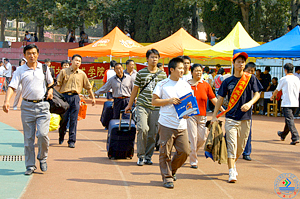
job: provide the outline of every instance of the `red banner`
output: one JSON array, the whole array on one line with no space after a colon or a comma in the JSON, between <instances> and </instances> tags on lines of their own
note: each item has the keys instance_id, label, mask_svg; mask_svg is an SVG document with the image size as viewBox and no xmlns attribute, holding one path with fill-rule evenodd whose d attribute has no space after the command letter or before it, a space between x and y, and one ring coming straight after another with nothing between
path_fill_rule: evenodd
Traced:
<instances>
[{"instance_id":1,"label":"red banner","mask_svg":"<svg viewBox=\"0 0 300 199\"><path fill-rule=\"evenodd\" d=\"M5 77L0 77L0 92L2 92L2 89L4 85Z\"/></svg>"},{"instance_id":2,"label":"red banner","mask_svg":"<svg viewBox=\"0 0 300 199\"><path fill-rule=\"evenodd\" d=\"M84 71L86 74L88 78L99 79L103 79L104 73L108 68L109 70L110 64L108 63L92 63L90 64L81 64L80 69ZM61 63L57 62L51 62L51 68L53 68L55 72L55 76L56 76L60 73L61 69Z\"/></svg>"}]
</instances>

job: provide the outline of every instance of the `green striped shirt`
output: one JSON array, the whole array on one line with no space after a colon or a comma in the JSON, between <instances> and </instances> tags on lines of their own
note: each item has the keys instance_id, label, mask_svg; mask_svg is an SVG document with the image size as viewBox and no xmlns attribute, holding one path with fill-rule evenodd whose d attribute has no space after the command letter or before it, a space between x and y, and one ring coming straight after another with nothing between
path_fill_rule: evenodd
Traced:
<instances>
[{"instance_id":1,"label":"green striped shirt","mask_svg":"<svg viewBox=\"0 0 300 199\"><path fill-rule=\"evenodd\" d=\"M157 83L162 80L166 78L167 78L166 73L163 71L155 77L155 79L150 82L144 90L140 93L139 94L136 104L153 110L159 110L159 107L152 106L152 98L154 89ZM146 67L138 71L134 84L135 85L139 87L141 89L147 84L158 71L160 71L162 70L158 68L156 73L150 73L150 70L149 72L148 67Z\"/></svg>"}]
</instances>

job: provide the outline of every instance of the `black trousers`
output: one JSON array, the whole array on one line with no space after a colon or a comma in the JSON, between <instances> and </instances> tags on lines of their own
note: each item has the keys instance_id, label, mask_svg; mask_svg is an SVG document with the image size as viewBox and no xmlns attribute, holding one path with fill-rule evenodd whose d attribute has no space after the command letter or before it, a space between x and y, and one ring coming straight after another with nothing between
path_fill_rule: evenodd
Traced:
<instances>
[{"instance_id":1,"label":"black trousers","mask_svg":"<svg viewBox=\"0 0 300 199\"><path fill-rule=\"evenodd\" d=\"M63 94L63 95L67 101L69 103L70 107L65 113L62 117L62 119L60 123L59 134L59 140L62 141L64 140L64 135L65 137L68 121L70 117L69 130L69 138L68 143L75 143L76 141L77 122L79 110L80 108L80 99L79 95L73 95Z\"/></svg>"},{"instance_id":2,"label":"black trousers","mask_svg":"<svg viewBox=\"0 0 300 199\"><path fill-rule=\"evenodd\" d=\"M284 138L288 135L289 132L291 132L292 137L292 141L296 141L299 140L299 135L294 123L294 115L297 109L297 107L282 107L283 112L285 119L285 124L284 129L281 135L283 139Z\"/></svg>"},{"instance_id":3,"label":"black trousers","mask_svg":"<svg viewBox=\"0 0 300 199\"><path fill-rule=\"evenodd\" d=\"M131 98L118 99L120 98L114 98L113 111L113 119L120 119L120 111L125 109L129 102L129 99ZM128 119L130 118L129 114L124 114L123 112L122 118L124 119Z\"/></svg>"}]
</instances>

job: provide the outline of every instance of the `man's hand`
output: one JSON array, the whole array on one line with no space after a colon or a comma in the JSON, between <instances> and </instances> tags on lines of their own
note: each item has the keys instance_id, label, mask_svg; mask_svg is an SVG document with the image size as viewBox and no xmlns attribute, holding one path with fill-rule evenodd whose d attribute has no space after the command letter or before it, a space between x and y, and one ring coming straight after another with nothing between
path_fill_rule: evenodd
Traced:
<instances>
[{"instance_id":1,"label":"man's hand","mask_svg":"<svg viewBox=\"0 0 300 199\"><path fill-rule=\"evenodd\" d=\"M3 109L4 112L8 113L10 106L8 102L4 102Z\"/></svg>"},{"instance_id":2,"label":"man's hand","mask_svg":"<svg viewBox=\"0 0 300 199\"><path fill-rule=\"evenodd\" d=\"M170 104L175 104L176 105L181 103L181 100L178 98L170 98L170 102L169 100Z\"/></svg>"},{"instance_id":3,"label":"man's hand","mask_svg":"<svg viewBox=\"0 0 300 199\"><path fill-rule=\"evenodd\" d=\"M211 120L211 123L217 122L218 121L217 117L213 117Z\"/></svg>"},{"instance_id":4,"label":"man's hand","mask_svg":"<svg viewBox=\"0 0 300 199\"><path fill-rule=\"evenodd\" d=\"M92 106L95 106L96 105L96 101L94 97L92 100Z\"/></svg>"},{"instance_id":5,"label":"man's hand","mask_svg":"<svg viewBox=\"0 0 300 199\"><path fill-rule=\"evenodd\" d=\"M246 102L243 106L242 104L241 111L243 112L247 112L251 107L251 105L247 103Z\"/></svg>"},{"instance_id":6,"label":"man's hand","mask_svg":"<svg viewBox=\"0 0 300 199\"><path fill-rule=\"evenodd\" d=\"M274 98L273 94L270 99L272 102Z\"/></svg>"},{"instance_id":7,"label":"man's hand","mask_svg":"<svg viewBox=\"0 0 300 199\"><path fill-rule=\"evenodd\" d=\"M183 118L184 119L188 119L190 117L188 115L184 115Z\"/></svg>"},{"instance_id":8,"label":"man's hand","mask_svg":"<svg viewBox=\"0 0 300 199\"><path fill-rule=\"evenodd\" d=\"M128 111L132 109L131 108L130 106L126 106L125 111L125 113L130 113L130 111Z\"/></svg>"},{"instance_id":9,"label":"man's hand","mask_svg":"<svg viewBox=\"0 0 300 199\"><path fill-rule=\"evenodd\" d=\"M49 100L47 99L52 100L53 98L53 90L51 87L48 91L47 98L45 99Z\"/></svg>"}]
</instances>

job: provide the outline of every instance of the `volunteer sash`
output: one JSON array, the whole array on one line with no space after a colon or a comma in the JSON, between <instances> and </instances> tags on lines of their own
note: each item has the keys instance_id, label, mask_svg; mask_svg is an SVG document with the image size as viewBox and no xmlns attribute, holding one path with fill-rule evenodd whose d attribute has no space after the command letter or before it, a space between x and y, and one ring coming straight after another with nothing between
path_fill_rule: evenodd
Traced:
<instances>
[{"instance_id":1,"label":"volunteer sash","mask_svg":"<svg viewBox=\"0 0 300 199\"><path fill-rule=\"evenodd\" d=\"M228 103L228 108L224 111L217 115L217 119L218 118L222 116L226 113L230 111L236 104L242 95L249 82L251 78L251 74L244 72L240 80L239 80L232 93Z\"/></svg>"}]
</instances>

